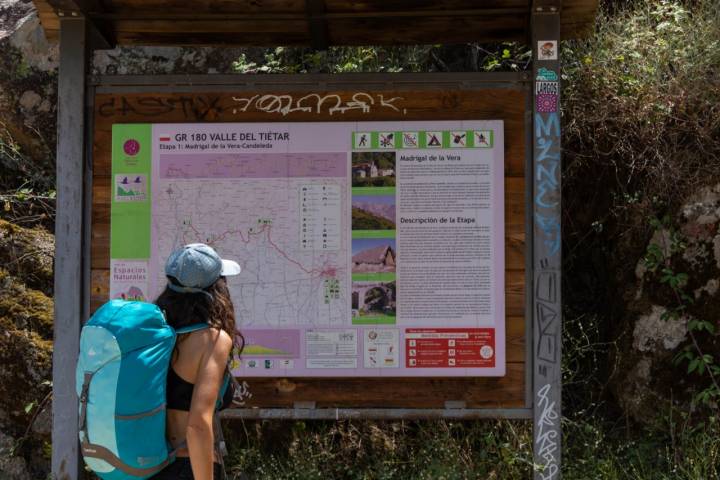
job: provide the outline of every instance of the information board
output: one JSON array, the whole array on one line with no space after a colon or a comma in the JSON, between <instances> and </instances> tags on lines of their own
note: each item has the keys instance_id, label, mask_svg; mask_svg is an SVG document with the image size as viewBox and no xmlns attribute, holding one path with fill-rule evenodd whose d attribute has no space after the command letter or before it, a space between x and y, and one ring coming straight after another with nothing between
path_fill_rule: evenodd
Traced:
<instances>
[{"instance_id":1,"label":"information board","mask_svg":"<svg viewBox=\"0 0 720 480\"><path fill-rule=\"evenodd\" d=\"M228 279L238 324L247 342L236 376L248 377L501 376L505 374L504 188L503 121L457 121L147 124L114 124L112 134L110 297L153 300L167 284L162 267L170 251L187 243L202 242L214 246L222 256L240 262L242 275Z\"/></svg>"}]
</instances>

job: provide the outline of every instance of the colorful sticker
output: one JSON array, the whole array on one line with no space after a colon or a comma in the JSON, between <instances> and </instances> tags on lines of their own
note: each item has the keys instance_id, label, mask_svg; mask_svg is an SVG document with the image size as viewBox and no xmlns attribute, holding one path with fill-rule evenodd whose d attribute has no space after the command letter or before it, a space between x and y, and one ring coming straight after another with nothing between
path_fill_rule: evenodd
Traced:
<instances>
[{"instance_id":1,"label":"colorful sticker","mask_svg":"<svg viewBox=\"0 0 720 480\"><path fill-rule=\"evenodd\" d=\"M537 81L535 85L535 91L536 95L542 94L546 94L559 95L559 82L553 81Z\"/></svg>"},{"instance_id":2,"label":"colorful sticker","mask_svg":"<svg viewBox=\"0 0 720 480\"><path fill-rule=\"evenodd\" d=\"M539 81L557 81L558 77L555 71L547 69L541 66L538 70L536 80Z\"/></svg>"},{"instance_id":3,"label":"colorful sticker","mask_svg":"<svg viewBox=\"0 0 720 480\"><path fill-rule=\"evenodd\" d=\"M557 112L557 95L551 94L540 94L536 96L536 105L538 113L548 113Z\"/></svg>"},{"instance_id":4,"label":"colorful sticker","mask_svg":"<svg viewBox=\"0 0 720 480\"><path fill-rule=\"evenodd\" d=\"M557 60L558 56L557 41L540 40L542 41L538 41L538 60L546 61Z\"/></svg>"}]
</instances>

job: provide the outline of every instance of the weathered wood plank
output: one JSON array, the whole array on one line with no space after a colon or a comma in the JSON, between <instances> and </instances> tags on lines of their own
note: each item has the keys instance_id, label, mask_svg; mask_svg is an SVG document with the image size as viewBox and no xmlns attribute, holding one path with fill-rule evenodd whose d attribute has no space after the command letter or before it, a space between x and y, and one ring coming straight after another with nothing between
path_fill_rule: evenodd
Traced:
<instances>
[{"instance_id":1,"label":"weathered wood plank","mask_svg":"<svg viewBox=\"0 0 720 480\"><path fill-rule=\"evenodd\" d=\"M235 13L305 13L305 0L205 0L190 1L184 0L113 0L105 3L111 4L112 11L116 13L166 13L189 12L203 13L210 12L230 14Z\"/></svg>"},{"instance_id":2,"label":"weathered wood plank","mask_svg":"<svg viewBox=\"0 0 720 480\"><path fill-rule=\"evenodd\" d=\"M467 0L445 0L441 2L434 0L365 0L361 2L349 0L325 0L327 12L390 12L438 10L463 10L467 9L484 10L515 8L529 10L529 0L485 0L481 2L471 2Z\"/></svg>"},{"instance_id":3,"label":"weathered wood plank","mask_svg":"<svg viewBox=\"0 0 720 480\"><path fill-rule=\"evenodd\" d=\"M228 47L242 45L251 45L261 47L277 46L279 34L270 32L254 33L249 34L241 32L219 34L210 30L210 32L198 32L190 34L179 32L152 32L148 33L128 32L119 32L117 36L118 44L133 46L169 46L204 47ZM290 46L302 46L309 44L309 34L304 31L293 31L282 34L283 45Z\"/></svg>"},{"instance_id":4,"label":"weathered wood plank","mask_svg":"<svg viewBox=\"0 0 720 480\"><path fill-rule=\"evenodd\" d=\"M367 31L374 30L373 45L430 44L436 43L453 44L467 42L467 32L473 32L473 41L482 42L491 42L503 37L508 41L523 41L525 37L525 30L527 23L527 16L519 14L492 17L425 17L403 18L400 26L398 18L338 18L328 22L328 34L331 44L344 45L364 45L367 41Z\"/></svg>"},{"instance_id":5,"label":"weathered wood plank","mask_svg":"<svg viewBox=\"0 0 720 480\"><path fill-rule=\"evenodd\" d=\"M294 403L299 401L310 402L315 401L317 408L338 407L383 408L407 408L410 403L413 408L445 408L445 401L465 401L468 408L515 408L524 406L524 384L525 376L523 363L508 363L506 376L493 378L482 377L436 378L417 378L413 377L397 378L283 378L274 379L246 378L240 379L246 381L253 396L248 402L248 407L276 407L292 408Z\"/></svg>"},{"instance_id":6,"label":"weathered wood plank","mask_svg":"<svg viewBox=\"0 0 720 480\"><path fill-rule=\"evenodd\" d=\"M83 226L87 220L84 207L85 134L86 126L84 111L86 66L87 62L87 22L80 18L62 20L59 76L58 82L57 189L57 213L55 225L54 327L54 340L52 378L52 477L76 480L81 472L78 436L78 399L75 389L75 373L81 326L85 315L84 274L83 256L85 252Z\"/></svg>"},{"instance_id":7,"label":"weathered wood plank","mask_svg":"<svg viewBox=\"0 0 720 480\"><path fill-rule=\"evenodd\" d=\"M249 92L243 91L215 93L194 92L190 93L118 94L97 94L95 109L98 127L102 128L115 123L125 122L129 123L146 122L162 116L164 122L186 122L209 121L227 122L248 121L381 121L423 119L429 114L439 120L455 120L485 118L501 119L507 122L524 122L524 92L512 89L457 90L451 91L437 89L429 90L378 91L370 87L364 90L331 92L320 90L274 90L270 92ZM262 83L262 78L256 78L256 83Z\"/></svg>"},{"instance_id":8,"label":"weathered wood plank","mask_svg":"<svg viewBox=\"0 0 720 480\"><path fill-rule=\"evenodd\" d=\"M120 36L127 32L133 33L138 36L147 34L160 33L166 33L170 30L177 32L182 31L188 34L204 34L211 33L215 35L222 33L232 33L245 35L249 38L256 34L260 34L264 36L273 35L288 31L305 32L308 27L306 20L284 20L280 21L266 20L228 20L221 22L216 21L180 20L169 22L165 20L118 20L114 21L115 30ZM305 34L297 36L305 39Z\"/></svg>"},{"instance_id":9,"label":"weathered wood plank","mask_svg":"<svg viewBox=\"0 0 720 480\"><path fill-rule=\"evenodd\" d=\"M119 44L138 45L246 46L311 45L311 39L307 27L279 29L274 25L282 21L298 22L297 27L306 19L305 0L213 0L108 0L101 2L77 1L93 21L107 22L103 29L121 32L117 37ZM429 43L463 43L471 41L524 41L528 38L529 16L532 2L528 0L493 0L481 2L458 0L439 2L428 0L373 0L358 2L343 0L326 0L320 14L312 18L327 21L330 45L390 45ZM586 35L591 31L599 0L567 0L562 3L561 20L564 38L573 38ZM68 0L34 0L48 39L57 39L58 17L52 3L63 5ZM159 22L149 29L142 27L144 21ZM255 33L247 33L242 29L250 27ZM140 25L140 30L132 30L132 25ZM177 22L178 18L189 22Z\"/></svg>"},{"instance_id":10,"label":"weathered wood plank","mask_svg":"<svg viewBox=\"0 0 720 480\"><path fill-rule=\"evenodd\" d=\"M380 121L420 119L455 120L488 118L504 120L505 140L506 176L524 176L525 153L524 126L525 97L522 91L506 89L489 89L451 92L431 90L376 92L369 89L362 92L356 91L344 92L272 91L272 98L268 92L146 94L97 95L95 106L94 173L100 176L110 174L110 154L111 128L113 123L149 123L158 122L175 123L211 121L216 122L330 121ZM341 110L352 101L365 101L366 112L361 108ZM320 103L314 96L313 92L326 100ZM312 111L297 110L312 106Z\"/></svg>"}]
</instances>

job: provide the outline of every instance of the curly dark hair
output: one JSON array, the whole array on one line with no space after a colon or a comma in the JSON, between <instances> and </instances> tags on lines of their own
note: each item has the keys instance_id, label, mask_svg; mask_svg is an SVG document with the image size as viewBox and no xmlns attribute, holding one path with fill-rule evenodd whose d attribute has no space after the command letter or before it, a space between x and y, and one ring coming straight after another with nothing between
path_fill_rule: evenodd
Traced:
<instances>
[{"instance_id":1,"label":"curly dark hair","mask_svg":"<svg viewBox=\"0 0 720 480\"><path fill-rule=\"evenodd\" d=\"M233 342L233 349L237 355L241 353L245 343L244 338L236 327L234 309L225 277L221 277L202 292L193 293L187 292L177 292L167 287L154 302L165 314L168 324L175 329L197 323L207 323L211 326L221 329L229 334ZM181 285L174 277L168 276L168 281L177 285ZM183 341L182 337L178 342Z\"/></svg>"}]
</instances>

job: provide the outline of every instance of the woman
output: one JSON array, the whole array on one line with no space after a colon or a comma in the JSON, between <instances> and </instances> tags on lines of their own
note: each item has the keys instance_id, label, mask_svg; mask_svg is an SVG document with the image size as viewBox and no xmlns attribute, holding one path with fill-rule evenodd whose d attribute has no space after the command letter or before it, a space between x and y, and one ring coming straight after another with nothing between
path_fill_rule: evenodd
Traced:
<instances>
[{"instance_id":1,"label":"woman","mask_svg":"<svg viewBox=\"0 0 720 480\"><path fill-rule=\"evenodd\" d=\"M222 457L214 447L213 418L219 393L236 335L234 312L225 277L240 274L240 266L235 262L221 259L212 247L202 244L190 244L172 253L166 262L165 271L168 281L167 287L155 302L165 313L168 322L174 329L200 323L209 323L209 328L178 335L167 378L167 437L173 449L177 449L176 461L152 478L156 480L217 480L222 478ZM222 409L232 403L233 389L228 388L222 399Z\"/></svg>"}]
</instances>

